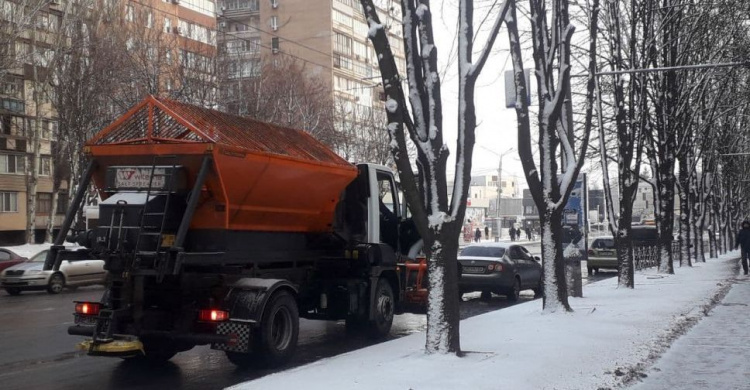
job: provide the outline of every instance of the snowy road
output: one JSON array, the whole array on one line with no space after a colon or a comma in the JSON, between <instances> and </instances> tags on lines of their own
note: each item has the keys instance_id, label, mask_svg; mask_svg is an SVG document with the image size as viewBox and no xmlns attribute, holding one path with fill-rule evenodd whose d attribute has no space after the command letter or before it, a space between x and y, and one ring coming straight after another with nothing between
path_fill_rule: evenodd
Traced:
<instances>
[{"instance_id":1,"label":"snowy road","mask_svg":"<svg viewBox=\"0 0 750 390\"><path fill-rule=\"evenodd\" d=\"M223 353L201 347L179 354L164 366L147 368L126 363L118 359L86 357L74 351L74 345L81 338L66 335L66 330L72 321L73 300L98 300L104 290L100 286L70 291L54 296L41 292L30 292L14 298L0 291L0 384L3 389L67 389L76 390L93 388L186 389L217 389L270 374L271 370L236 370L226 359ZM365 338L346 334L343 322L330 322L301 320L300 345L290 367L301 365L370 345L375 343ZM497 296L488 301L481 301L478 294L465 294L461 308L462 319L511 306L504 298ZM424 315L407 314L396 317L390 339L397 338L425 329ZM533 299L528 291L522 298L521 303ZM531 245L529 249L533 253L538 253L540 247ZM598 279L615 275L615 273L594 276Z\"/></svg>"}]
</instances>

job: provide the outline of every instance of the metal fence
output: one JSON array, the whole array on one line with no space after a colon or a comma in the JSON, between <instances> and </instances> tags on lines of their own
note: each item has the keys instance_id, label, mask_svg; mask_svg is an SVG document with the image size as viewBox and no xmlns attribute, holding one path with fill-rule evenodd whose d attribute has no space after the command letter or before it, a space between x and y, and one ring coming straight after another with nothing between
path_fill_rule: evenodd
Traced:
<instances>
[{"instance_id":1,"label":"metal fence","mask_svg":"<svg viewBox=\"0 0 750 390\"><path fill-rule=\"evenodd\" d=\"M641 241L639 242L634 242L633 245L635 269L640 270L657 266L659 262L659 255L660 257L658 242L654 241ZM679 240L672 241L672 250L675 261L679 259L681 247ZM708 252L708 241L704 241L704 246ZM693 250L693 255L695 255L695 247Z\"/></svg>"},{"instance_id":2,"label":"metal fence","mask_svg":"<svg viewBox=\"0 0 750 390\"><path fill-rule=\"evenodd\" d=\"M658 266L660 253L658 242L654 241L645 242L641 241L642 242L633 243L634 265L636 270L641 270L647 268ZM677 247L679 248L679 243L677 243ZM673 247L674 249L674 242Z\"/></svg>"}]
</instances>

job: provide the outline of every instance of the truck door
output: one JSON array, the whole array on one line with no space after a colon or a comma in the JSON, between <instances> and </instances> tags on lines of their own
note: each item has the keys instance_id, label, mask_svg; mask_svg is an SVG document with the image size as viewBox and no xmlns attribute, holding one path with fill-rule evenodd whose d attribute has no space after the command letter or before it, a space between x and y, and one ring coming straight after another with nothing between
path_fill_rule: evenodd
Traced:
<instances>
[{"instance_id":1,"label":"truck door","mask_svg":"<svg viewBox=\"0 0 750 390\"><path fill-rule=\"evenodd\" d=\"M396 251L398 251L398 227L400 216L399 197L392 174L388 171L378 170L375 175L377 182L378 222L379 242L388 244Z\"/></svg>"}]
</instances>

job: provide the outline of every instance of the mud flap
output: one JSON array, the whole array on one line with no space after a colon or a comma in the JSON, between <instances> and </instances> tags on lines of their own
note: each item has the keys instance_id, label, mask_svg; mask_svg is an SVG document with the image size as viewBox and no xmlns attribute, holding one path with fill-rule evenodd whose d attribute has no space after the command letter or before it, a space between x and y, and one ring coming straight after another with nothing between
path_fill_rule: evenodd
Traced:
<instances>
[{"instance_id":1,"label":"mud flap","mask_svg":"<svg viewBox=\"0 0 750 390\"><path fill-rule=\"evenodd\" d=\"M246 353L251 351L251 339L252 327L250 322L234 320L230 320L218 324L216 332L219 335L227 335L231 338L229 343L212 343L210 348L217 350Z\"/></svg>"}]
</instances>

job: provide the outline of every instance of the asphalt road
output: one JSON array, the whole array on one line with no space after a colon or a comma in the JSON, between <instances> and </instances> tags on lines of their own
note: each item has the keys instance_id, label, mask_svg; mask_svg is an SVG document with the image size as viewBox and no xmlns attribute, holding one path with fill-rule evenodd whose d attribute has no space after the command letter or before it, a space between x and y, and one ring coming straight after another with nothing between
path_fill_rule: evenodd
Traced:
<instances>
[{"instance_id":1,"label":"asphalt road","mask_svg":"<svg viewBox=\"0 0 750 390\"><path fill-rule=\"evenodd\" d=\"M101 286L62 292L58 295L49 295L45 292L27 292L14 298L0 291L0 389L69 389L74 390L99 389L218 389L273 373L280 370L237 369L227 360L223 353L206 347L197 347L190 351L179 354L168 363L158 366L143 366L114 358L88 357L74 350L74 345L83 338L67 335L66 330L72 323L73 300L98 300L103 292ZM301 320L298 350L287 369L365 347L377 343L362 336L347 334L343 321L335 322ZM460 317L465 318L511 306L504 297L496 296L489 300L481 300L478 293L464 295ZM389 340L425 330L425 315L405 314L396 316ZM533 299L531 292L526 290L519 302L527 302ZM531 253L539 253L538 244L529 246ZM594 276L598 279L616 274L610 273Z\"/></svg>"}]
</instances>

